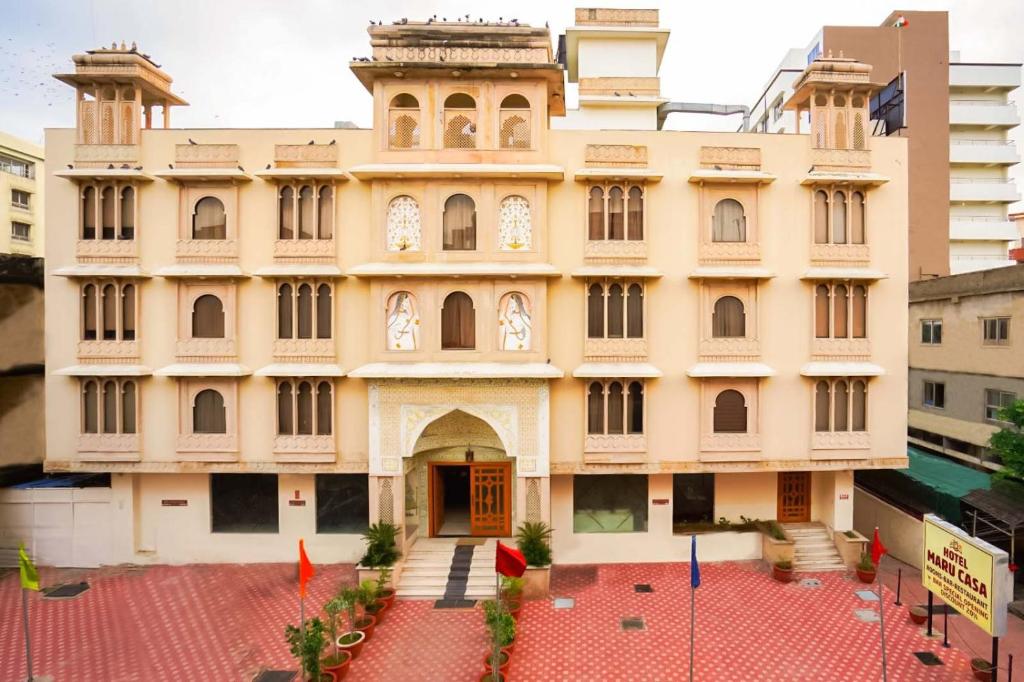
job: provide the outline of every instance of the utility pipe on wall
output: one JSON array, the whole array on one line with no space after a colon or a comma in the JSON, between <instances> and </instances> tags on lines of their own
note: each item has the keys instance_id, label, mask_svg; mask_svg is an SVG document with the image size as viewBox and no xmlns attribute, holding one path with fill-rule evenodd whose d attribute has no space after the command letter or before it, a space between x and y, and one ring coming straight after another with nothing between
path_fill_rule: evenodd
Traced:
<instances>
[{"instance_id":1,"label":"utility pipe on wall","mask_svg":"<svg viewBox=\"0 0 1024 682\"><path fill-rule=\"evenodd\" d=\"M743 118L742 132L749 131L750 111L749 106L743 105L715 104L707 103L666 102L658 106L657 121L657 129L661 130L669 114L674 113L691 113L717 115L725 115L742 114Z\"/></svg>"}]
</instances>

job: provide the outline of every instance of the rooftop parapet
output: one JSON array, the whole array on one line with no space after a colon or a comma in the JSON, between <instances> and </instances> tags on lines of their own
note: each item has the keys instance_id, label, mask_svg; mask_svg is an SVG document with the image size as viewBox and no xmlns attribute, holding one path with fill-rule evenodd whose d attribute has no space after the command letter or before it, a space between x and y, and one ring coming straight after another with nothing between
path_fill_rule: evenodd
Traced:
<instances>
[{"instance_id":1,"label":"rooftop parapet","mask_svg":"<svg viewBox=\"0 0 1024 682\"><path fill-rule=\"evenodd\" d=\"M129 48L122 42L120 46L115 43L109 48L100 48L72 56L75 67L75 73L54 74L55 78L76 88L91 88L98 83L111 83L138 87L142 94L142 101L144 105L154 104L187 105L186 101L174 94L171 90L172 78L155 64L149 56L140 52L134 42Z\"/></svg>"},{"instance_id":2,"label":"rooftop parapet","mask_svg":"<svg viewBox=\"0 0 1024 682\"><path fill-rule=\"evenodd\" d=\"M575 25L580 26L659 27L659 11L655 9L590 8L589 8L575 8Z\"/></svg>"}]
</instances>

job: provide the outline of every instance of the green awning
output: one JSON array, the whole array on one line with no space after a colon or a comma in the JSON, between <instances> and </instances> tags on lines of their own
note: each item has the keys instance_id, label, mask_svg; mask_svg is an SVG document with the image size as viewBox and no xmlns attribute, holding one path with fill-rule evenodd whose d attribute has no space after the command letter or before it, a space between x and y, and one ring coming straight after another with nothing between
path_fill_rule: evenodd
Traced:
<instances>
[{"instance_id":1,"label":"green awning","mask_svg":"<svg viewBox=\"0 0 1024 682\"><path fill-rule=\"evenodd\" d=\"M931 454L908 445L909 469L904 471L905 474L939 492L955 497L957 500L971 491L977 489L991 489L990 475L972 468L960 464L947 458Z\"/></svg>"}]
</instances>

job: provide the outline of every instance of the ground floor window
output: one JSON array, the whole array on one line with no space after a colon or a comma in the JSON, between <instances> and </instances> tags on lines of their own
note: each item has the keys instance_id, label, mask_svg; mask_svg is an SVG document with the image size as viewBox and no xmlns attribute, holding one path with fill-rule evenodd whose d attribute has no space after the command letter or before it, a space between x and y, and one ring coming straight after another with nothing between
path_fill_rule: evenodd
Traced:
<instances>
[{"instance_id":1,"label":"ground floor window","mask_svg":"<svg viewBox=\"0 0 1024 682\"><path fill-rule=\"evenodd\" d=\"M315 479L316 525L316 533L363 533L369 524L368 476L364 474L316 474Z\"/></svg>"},{"instance_id":2,"label":"ground floor window","mask_svg":"<svg viewBox=\"0 0 1024 682\"><path fill-rule=\"evenodd\" d=\"M673 525L696 523L709 523L714 521L714 473L700 473L698 474L673 474Z\"/></svg>"},{"instance_id":3,"label":"ground floor window","mask_svg":"<svg viewBox=\"0 0 1024 682\"><path fill-rule=\"evenodd\" d=\"M641 532L647 530L648 512L648 477L644 475L603 475L574 475L573 493L574 532L581 533L616 532Z\"/></svg>"},{"instance_id":4,"label":"ground floor window","mask_svg":"<svg viewBox=\"0 0 1024 682\"><path fill-rule=\"evenodd\" d=\"M215 533L277 533L279 529L278 477L274 474L210 474L211 531Z\"/></svg>"}]
</instances>

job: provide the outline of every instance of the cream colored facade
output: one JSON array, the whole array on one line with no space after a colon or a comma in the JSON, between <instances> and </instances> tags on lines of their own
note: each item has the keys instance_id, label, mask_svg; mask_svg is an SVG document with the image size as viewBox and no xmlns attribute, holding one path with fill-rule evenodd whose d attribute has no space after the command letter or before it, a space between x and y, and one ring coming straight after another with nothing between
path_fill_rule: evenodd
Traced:
<instances>
[{"instance_id":1,"label":"cream colored facade","mask_svg":"<svg viewBox=\"0 0 1024 682\"><path fill-rule=\"evenodd\" d=\"M374 59L350 64L376 103L373 129L178 130L140 126L154 107L178 105L166 76L133 50L113 49L76 57L77 72L60 78L79 88L78 130L47 130L47 157L56 169L47 197L58 233L47 251L47 469L114 472L110 522L113 562L291 561L298 536L318 561L353 561L363 546L357 532L320 532L318 488L332 473L365 476L365 505L358 518L402 524L405 548L455 522L453 480L443 469L473 463L471 530L478 535L507 535L526 519L553 525L555 562L666 560L684 555L686 535L673 534L676 474L714 473L711 518L779 517L782 481L807 473L786 508L841 531L853 527L853 469L905 466L907 230L905 154L904 140L855 137L850 108L850 137L816 148L810 136L551 128L550 121L564 115L564 71L553 59L548 31L531 27L411 24L370 27ZM237 473L276 474L270 506L277 530L219 532L212 488ZM851 103L871 89L867 69L848 60L816 63L794 105L816 107L818 90L845 92ZM760 557L759 540L705 543L715 559ZM815 193L848 210L823 213L825 242L815 240ZM89 187L99 202L110 187L114 221L104 237L102 211L85 195ZM815 310L828 303L825 335L816 335ZM104 142L102 112L110 101L114 119ZM95 230L86 231L86 205L100 216ZM580 492L600 474L622 477Z\"/></svg>"},{"instance_id":2,"label":"cream colored facade","mask_svg":"<svg viewBox=\"0 0 1024 682\"><path fill-rule=\"evenodd\" d=\"M0 253L42 257L45 247L44 220L44 169L43 148L0 131L0 220Z\"/></svg>"}]
</instances>

